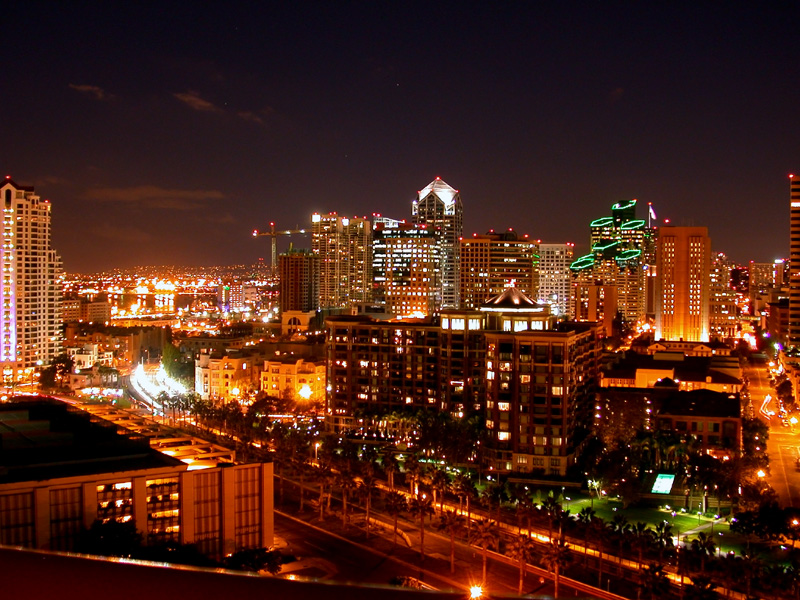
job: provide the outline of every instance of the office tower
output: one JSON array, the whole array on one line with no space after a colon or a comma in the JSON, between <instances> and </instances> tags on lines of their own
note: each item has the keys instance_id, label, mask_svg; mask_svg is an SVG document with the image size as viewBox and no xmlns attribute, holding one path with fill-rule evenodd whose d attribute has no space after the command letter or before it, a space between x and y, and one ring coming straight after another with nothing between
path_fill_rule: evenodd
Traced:
<instances>
[{"instance_id":1,"label":"office tower","mask_svg":"<svg viewBox=\"0 0 800 600\"><path fill-rule=\"evenodd\" d=\"M281 312L294 311L308 313L316 310L319 296L319 271L320 257L313 253L305 250L292 250L278 257L280 280L280 304Z\"/></svg>"},{"instance_id":2,"label":"office tower","mask_svg":"<svg viewBox=\"0 0 800 600\"><path fill-rule=\"evenodd\" d=\"M654 239L656 228L649 226L645 220L636 219L637 199L612 205L611 215L594 220L590 225L591 252L575 260L570 267L573 274L573 285L570 302L570 314L574 316L582 311L575 306L586 293L586 286L616 286L617 305L613 307L607 304L607 308L619 312L624 319L632 325L643 318L647 312L647 276L654 266L655 246Z\"/></svg>"},{"instance_id":3,"label":"office tower","mask_svg":"<svg viewBox=\"0 0 800 600\"><path fill-rule=\"evenodd\" d=\"M724 253L714 252L712 256L709 283L709 328L711 337L718 338L724 340L736 337L738 323L737 314L736 294L730 284L733 265Z\"/></svg>"},{"instance_id":4,"label":"office tower","mask_svg":"<svg viewBox=\"0 0 800 600\"><path fill-rule=\"evenodd\" d=\"M686 227L664 226L659 230L657 242L658 279L656 317L656 339L709 342L709 309L711 245L707 227Z\"/></svg>"},{"instance_id":5,"label":"office tower","mask_svg":"<svg viewBox=\"0 0 800 600\"><path fill-rule=\"evenodd\" d=\"M440 263L439 237L427 227L401 223L391 223L381 222L376 224L373 233L373 256L372 261L373 301L385 305L388 312L399 318L422 317L430 316L439 311L438 267Z\"/></svg>"},{"instance_id":6,"label":"office tower","mask_svg":"<svg viewBox=\"0 0 800 600\"><path fill-rule=\"evenodd\" d=\"M63 277L60 257L51 246L51 203L36 195L32 186L19 186L7 176L1 188L4 208L4 222L2 260L3 272L3 308L0 318L1 337L0 342L0 359L4 370L19 371L47 364L63 351L62 316Z\"/></svg>"},{"instance_id":7,"label":"office tower","mask_svg":"<svg viewBox=\"0 0 800 600\"><path fill-rule=\"evenodd\" d=\"M789 315L787 345L791 348L800 347L800 178L790 174L790 245L789 268Z\"/></svg>"},{"instance_id":8,"label":"office tower","mask_svg":"<svg viewBox=\"0 0 800 600\"><path fill-rule=\"evenodd\" d=\"M337 213L321 214L315 212L312 216L312 251L319 256L319 307L324 309L335 308L344 308L367 300L371 286L371 229L369 220L357 217L353 218L341 217Z\"/></svg>"},{"instance_id":9,"label":"office tower","mask_svg":"<svg viewBox=\"0 0 800 600\"><path fill-rule=\"evenodd\" d=\"M553 315L566 315L569 307L571 276L569 268L574 258L574 244L570 243L558 244L545 244L539 243L539 302L549 304Z\"/></svg>"},{"instance_id":10,"label":"office tower","mask_svg":"<svg viewBox=\"0 0 800 600\"><path fill-rule=\"evenodd\" d=\"M489 298L501 293L506 287L513 286L529 296L536 297L538 285L538 241L528 239L528 235L520 236L511 229L505 232L497 233L492 230L484 235L473 234L472 238L460 240L460 294L461 307L465 309L476 309Z\"/></svg>"},{"instance_id":11,"label":"office tower","mask_svg":"<svg viewBox=\"0 0 800 600\"><path fill-rule=\"evenodd\" d=\"M417 225L425 225L438 236L440 245L439 285L437 305L442 308L458 308L460 304L459 294L460 272L460 239L463 233L463 209L460 193L438 177L419 192L417 198L412 204L412 222Z\"/></svg>"}]
</instances>

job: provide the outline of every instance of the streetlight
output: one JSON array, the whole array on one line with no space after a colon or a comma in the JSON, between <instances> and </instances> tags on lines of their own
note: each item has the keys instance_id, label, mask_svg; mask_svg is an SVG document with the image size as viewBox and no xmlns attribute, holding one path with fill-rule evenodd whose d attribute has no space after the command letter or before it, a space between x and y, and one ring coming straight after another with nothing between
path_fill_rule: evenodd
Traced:
<instances>
[{"instance_id":1,"label":"streetlight","mask_svg":"<svg viewBox=\"0 0 800 600\"><path fill-rule=\"evenodd\" d=\"M481 598L483 594L483 589L481 585L474 585L470 587L470 600L477 600Z\"/></svg>"},{"instance_id":2,"label":"streetlight","mask_svg":"<svg viewBox=\"0 0 800 600\"><path fill-rule=\"evenodd\" d=\"M320 442L316 442L314 445L314 455L315 463L318 459L318 449L320 446Z\"/></svg>"}]
</instances>

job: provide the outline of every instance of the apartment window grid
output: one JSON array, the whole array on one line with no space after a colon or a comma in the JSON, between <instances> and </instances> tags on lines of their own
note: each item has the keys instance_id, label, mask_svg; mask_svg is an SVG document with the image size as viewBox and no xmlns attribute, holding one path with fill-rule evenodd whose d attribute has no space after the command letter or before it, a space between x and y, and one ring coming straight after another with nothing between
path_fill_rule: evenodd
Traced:
<instances>
[{"instance_id":1,"label":"apartment window grid","mask_svg":"<svg viewBox=\"0 0 800 600\"><path fill-rule=\"evenodd\" d=\"M236 493L235 504L235 541L237 549L258 547L260 543L261 517L260 502L260 492L261 479L259 466L245 469L240 469L235 472L235 489Z\"/></svg>"},{"instance_id":2,"label":"apartment window grid","mask_svg":"<svg viewBox=\"0 0 800 600\"><path fill-rule=\"evenodd\" d=\"M148 522L147 527L148 540L156 542L179 541L179 479L175 477L146 481Z\"/></svg>"},{"instance_id":3,"label":"apartment window grid","mask_svg":"<svg viewBox=\"0 0 800 600\"><path fill-rule=\"evenodd\" d=\"M207 473L199 472L194 475L195 505L195 542L202 553L214 556L219 556L221 550L219 536L221 516L220 479L222 474L218 472Z\"/></svg>"},{"instance_id":4,"label":"apartment window grid","mask_svg":"<svg viewBox=\"0 0 800 600\"><path fill-rule=\"evenodd\" d=\"M81 487L50 490L50 542L52 550L72 550L82 529L82 498Z\"/></svg>"},{"instance_id":5,"label":"apartment window grid","mask_svg":"<svg viewBox=\"0 0 800 600\"><path fill-rule=\"evenodd\" d=\"M105 523L114 520L121 522L126 522L133 519L133 504L132 483L129 481L106 484L97 485L97 509L98 519Z\"/></svg>"},{"instance_id":6,"label":"apartment window grid","mask_svg":"<svg viewBox=\"0 0 800 600\"><path fill-rule=\"evenodd\" d=\"M34 508L32 492L25 492L0 496L0 544L13 546L34 547Z\"/></svg>"}]
</instances>

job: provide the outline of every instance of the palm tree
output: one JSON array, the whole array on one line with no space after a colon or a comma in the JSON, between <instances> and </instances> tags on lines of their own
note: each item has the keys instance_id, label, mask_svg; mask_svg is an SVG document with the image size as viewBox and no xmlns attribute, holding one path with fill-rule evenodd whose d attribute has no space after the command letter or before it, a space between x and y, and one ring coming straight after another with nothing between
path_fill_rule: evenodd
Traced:
<instances>
[{"instance_id":1,"label":"palm tree","mask_svg":"<svg viewBox=\"0 0 800 600\"><path fill-rule=\"evenodd\" d=\"M597 517L593 517L590 525L591 533L597 544L598 556L598 587L602 588L603 562L603 546L608 532L605 521L602 519Z\"/></svg>"},{"instance_id":2,"label":"palm tree","mask_svg":"<svg viewBox=\"0 0 800 600\"><path fill-rule=\"evenodd\" d=\"M530 534L531 526L531 520L538 512L537 504L530 499L527 495L520 498L516 507L516 514L518 522L518 533L521 533L523 520L526 523L528 532Z\"/></svg>"},{"instance_id":3,"label":"palm tree","mask_svg":"<svg viewBox=\"0 0 800 600\"><path fill-rule=\"evenodd\" d=\"M453 512L445 512L440 514L440 522L436 529L447 532L450 538L450 558L451 574L455 572L455 538L464 528L464 517Z\"/></svg>"},{"instance_id":4,"label":"palm tree","mask_svg":"<svg viewBox=\"0 0 800 600\"><path fill-rule=\"evenodd\" d=\"M699 574L692 578L692 583L686 590L686 600L716 600L719 596L715 589L716 585L709 576Z\"/></svg>"},{"instance_id":5,"label":"palm tree","mask_svg":"<svg viewBox=\"0 0 800 600\"><path fill-rule=\"evenodd\" d=\"M504 485L498 481L491 481L483 490L480 496L481 502L486 506L490 519L493 506L497 508L496 522L500 522L500 510L502 503L505 498L505 492Z\"/></svg>"},{"instance_id":6,"label":"palm tree","mask_svg":"<svg viewBox=\"0 0 800 600\"><path fill-rule=\"evenodd\" d=\"M419 519L420 525L420 563L424 563L424 544L425 522L425 518L434 512L431 499L424 495L413 497L408 504L408 510L413 516Z\"/></svg>"},{"instance_id":7,"label":"palm tree","mask_svg":"<svg viewBox=\"0 0 800 600\"><path fill-rule=\"evenodd\" d=\"M453 489L459 499L459 513L463 515L462 504L466 500L467 516L467 535L469 538L471 523L471 500L476 494L475 486L470 476L465 472L459 472L455 477L453 484Z\"/></svg>"},{"instance_id":8,"label":"palm tree","mask_svg":"<svg viewBox=\"0 0 800 600\"><path fill-rule=\"evenodd\" d=\"M418 458L415 454L411 454L406 457L403 465L403 469L408 476L409 491L412 496L416 496L418 493L418 481L421 476L423 470Z\"/></svg>"},{"instance_id":9,"label":"palm tree","mask_svg":"<svg viewBox=\"0 0 800 600\"><path fill-rule=\"evenodd\" d=\"M596 514L592 508L588 507L584 507L577 515L577 519L583 528L584 538L584 565L588 564L588 539L592 529L592 524Z\"/></svg>"},{"instance_id":10,"label":"palm tree","mask_svg":"<svg viewBox=\"0 0 800 600\"><path fill-rule=\"evenodd\" d=\"M616 536L618 545L618 571L621 575L623 569L622 564L623 560L623 548L627 539L628 534L630 533L631 527L626 517L621 514L616 514L609 526L611 530Z\"/></svg>"},{"instance_id":11,"label":"palm tree","mask_svg":"<svg viewBox=\"0 0 800 600\"><path fill-rule=\"evenodd\" d=\"M645 595L649 594L651 600L656 600L666 595L670 587L670 582L664 570L664 565L656 564L649 564L640 570L639 575L641 588Z\"/></svg>"},{"instance_id":12,"label":"palm tree","mask_svg":"<svg viewBox=\"0 0 800 600\"><path fill-rule=\"evenodd\" d=\"M497 525L493 522L489 520L483 520L478 522L472 538L470 541L483 549L483 577L482 582L485 584L487 580L487 569L488 551L490 547L496 547L499 540L499 534Z\"/></svg>"},{"instance_id":13,"label":"palm tree","mask_svg":"<svg viewBox=\"0 0 800 600\"><path fill-rule=\"evenodd\" d=\"M357 484L353 477L352 473L349 470L345 469L338 473L336 478L337 484L341 491L342 495L342 524L343 528L346 528L349 521L347 511L347 506L348 496L351 490L355 489Z\"/></svg>"},{"instance_id":14,"label":"palm tree","mask_svg":"<svg viewBox=\"0 0 800 600\"><path fill-rule=\"evenodd\" d=\"M519 580L518 595L522 595L524 583L524 579L527 571L527 562L531 559L533 552L533 543L529 536L524 534L518 534L512 543L510 550L510 554L512 558L518 561L519 571Z\"/></svg>"},{"instance_id":15,"label":"palm tree","mask_svg":"<svg viewBox=\"0 0 800 600\"><path fill-rule=\"evenodd\" d=\"M553 539L553 525L558 515L561 511L561 504L553 495L549 495L541 504L541 509L544 510L547 516L548 524L548 538Z\"/></svg>"},{"instance_id":16,"label":"palm tree","mask_svg":"<svg viewBox=\"0 0 800 600\"><path fill-rule=\"evenodd\" d=\"M662 563L664 558L664 551L667 550L671 552L676 547L673 540L672 525L666 521L662 521L656 525L654 536L655 542L658 548L659 559L659 563Z\"/></svg>"},{"instance_id":17,"label":"palm tree","mask_svg":"<svg viewBox=\"0 0 800 600\"><path fill-rule=\"evenodd\" d=\"M325 489L332 483L334 475L333 474L329 464L325 463L320 463L319 467L315 472L315 477L319 485L320 492L319 501L320 521L324 520L325 496Z\"/></svg>"},{"instance_id":18,"label":"palm tree","mask_svg":"<svg viewBox=\"0 0 800 600\"><path fill-rule=\"evenodd\" d=\"M691 548L692 552L700 556L700 573L705 573L706 560L709 556L713 558L717 547L712 536L708 535L704 532L700 532L695 539L691 540Z\"/></svg>"},{"instance_id":19,"label":"palm tree","mask_svg":"<svg viewBox=\"0 0 800 600\"><path fill-rule=\"evenodd\" d=\"M363 475L358 481L359 491L365 500L366 524L366 538L369 538L370 526L370 516L372 496L377 488L377 483L371 463L367 463L362 466Z\"/></svg>"},{"instance_id":20,"label":"palm tree","mask_svg":"<svg viewBox=\"0 0 800 600\"><path fill-rule=\"evenodd\" d=\"M394 522L394 539L393 537L394 546L396 546L398 518L399 514L408 510L408 503L405 495L397 491L392 491L385 497L385 509L389 514L393 516Z\"/></svg>"},{"instance_id":21,"label":"palm tree","mask_svg":"<svg viewBox=\"0 0 800 600\"><path fill-rule=\"evenodd\" d=\"M387 445L383 447L381 455L381 461L384 471L386 474L390 490L394 492L394 476L398 471L398 462L394 452L394 447L391 445Z\"/></svg>"},{"instance_id":22,"label":"palm tree","mask_svg":"<svg viewBox=\"0 0 800 600\"><path fill-rule=\"evenodd\" d=\"M652 547L654 538L653 532L646 523L640 521L631 527L630 533L633 537L633 541L632 545L638 552L638 561L641 567L643 561L644 553Z\"/></svg>"},{"instance_id":23,"label":"palm tree","mask_svg":"<svg viewBox=\"0 0 800 600\"><path fill-rule=\"evenodd\" d=\"M560 535L551 540L544 558L544 563L547 569L554 574L554 598L558 598L560 575L561 569L569 563L570 559L570 551L568 545Z\"/></svg>"},{"instance_id":24,"label":"palm tree","mask_svg":"<svg viewBox=\"0 0 800 600\"><path fill-rule=\"evenodd\" d=\"M438 495L439 505L440 516L443 512L443 503L445 492L450 485L450 479L446 472L443 469L437 468L430 474L430 484L433 494L433 503L435 507Z\"/></svg>"}]
</instances>

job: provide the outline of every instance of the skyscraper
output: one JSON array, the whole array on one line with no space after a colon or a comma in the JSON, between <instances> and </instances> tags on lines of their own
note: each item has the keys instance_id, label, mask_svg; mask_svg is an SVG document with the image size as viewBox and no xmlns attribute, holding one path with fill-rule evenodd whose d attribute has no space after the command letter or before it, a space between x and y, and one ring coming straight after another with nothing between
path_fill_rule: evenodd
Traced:
<instances>
[{"instance_id":1,"label":"skyscraper","mask_svg":"<svg viewBox=\"0 0 800 600\"><path fill-rule=\"evenodd\" d=\"M387 311L399 318L422 317L431 316L441 308L437 305L438 295L439 237L425 226L419 227L404 223L390 223L385 221L377 223L373 232L373 300L386 306Z\"/></svg>"},{"instance_id":2,"label":"skyscraper","mask_svg":"<svg viewBox=\"0 0 800 600\"><path fill-rule=\"evenodd\" d=\"M19 186L7 176L1 188L4 210L3 246L2 255L3 281L2 289L3 305L0 320L2 335L0 339L0 360L4 371L9 368L17 371L45 365L62 352L63 336L61 328L62 322L63 281L61 259L51 246L51 203L36 195L32 186Z\"/></svg>"},{"instance_id":3,"label":"skyscraper","mask_svg":"<svg viewBox=\"0 0 800 600\"><path fill-rule=\"evenodd\" d=\"M657 240L658 279L656 302L656 339L709 342L709 324L711 245L707 227L685 227L665 226L660 228Z\"/></svg>"},{"instance_id":4,"label":"skyscraper","mask_svg":"<svg viewBox=\"0 0 800 600\"><path fill-rule=\"evenodd\" d=\"M736 295L730 284L732 263L723 252L714 252L711 259L710 280L709 279L710 291L709 328L711 336L722 339L735 338L738 325Z\"/></svg>"},{"instance_id":5,"label":"skyscraper","mask_svg":"<svg viewBox=\"0 0 800 600\"><path fill-rule=\"evenodd\" d=\"M461 307L465 309L477 309L488 299L503 292L506 287L513 286L525 294L535 297L537 293L539 276L538 265L538 242L516 234L513 229L503 232L491 231L484 235L477 235L460 241L460 294Z\"/></svg>"},{"instance_id":6,"label":"skyscraper","mask_svg":"<svg viewBox=\"0 0 800 600\"><path fill-rule=\"evenodd\" d=\"M582 311L576 306L586 294L587 286L616 287L616 305L607 305L608 310L618 311L632 325L645 316L647 310L646 299L647 275L652 265L655 228L648 225L646 221L636 218L637 199L629 201L613 204L611 216L599 218L591 222L591 253L583 256L574 261L570 267L574 275L573 288L571 294L571 311L574 317Z\"/></svg>"},{"instance_id":7,"label":"skyscraper","mask_svg":"<svg viewBox=\"0 0 800 600\"><path fill-rule=\"evenodd\" d=\"M324 309L329 308L344 308L356 303L368 301L369 292L371 288L371 229L369 219L356 217L352 218L343 217L334 212L325 215L317 213L312 215L312 251L319 256L319 307Z\"/></svg>"},{"instance_id":8,"label":"skyscraper","mask_svg":"<svg viewBox=\"0 0 800 600\"><path fill-rule=\"evenodd\" d=\"M790 174L790 243L789 272L789 313L787 345L795 348L800 347L800 178Z\"/></svg>"},{"instance_id":9,"label":"skyscraper","mask_svg":"<svg viewBox=\"0 0 800 600\"><path fill-rule=\"evenodd\" d=\"M439 240L440 254L438 304L440 308L458 308L460 303L459 294L460 272L460 239L463 233L463 209L460 193L438 177L419 192L417 198L412 204L412 222L417 225L426 225L428 229L436 234Z\"/></svg>"},{"instance_id":10,"label":"skyscraper","mask_svg":"<svg viewBox=\"0 0 800 600\"><path fill-rule=\"evenodd\" d=\"M539 302L551 305L552 314L559 315L566 314L569 306L571 275L569 267L574 257L574 244L570 243L562 244L539 244Z\"/></svg>"}]
</instances>

